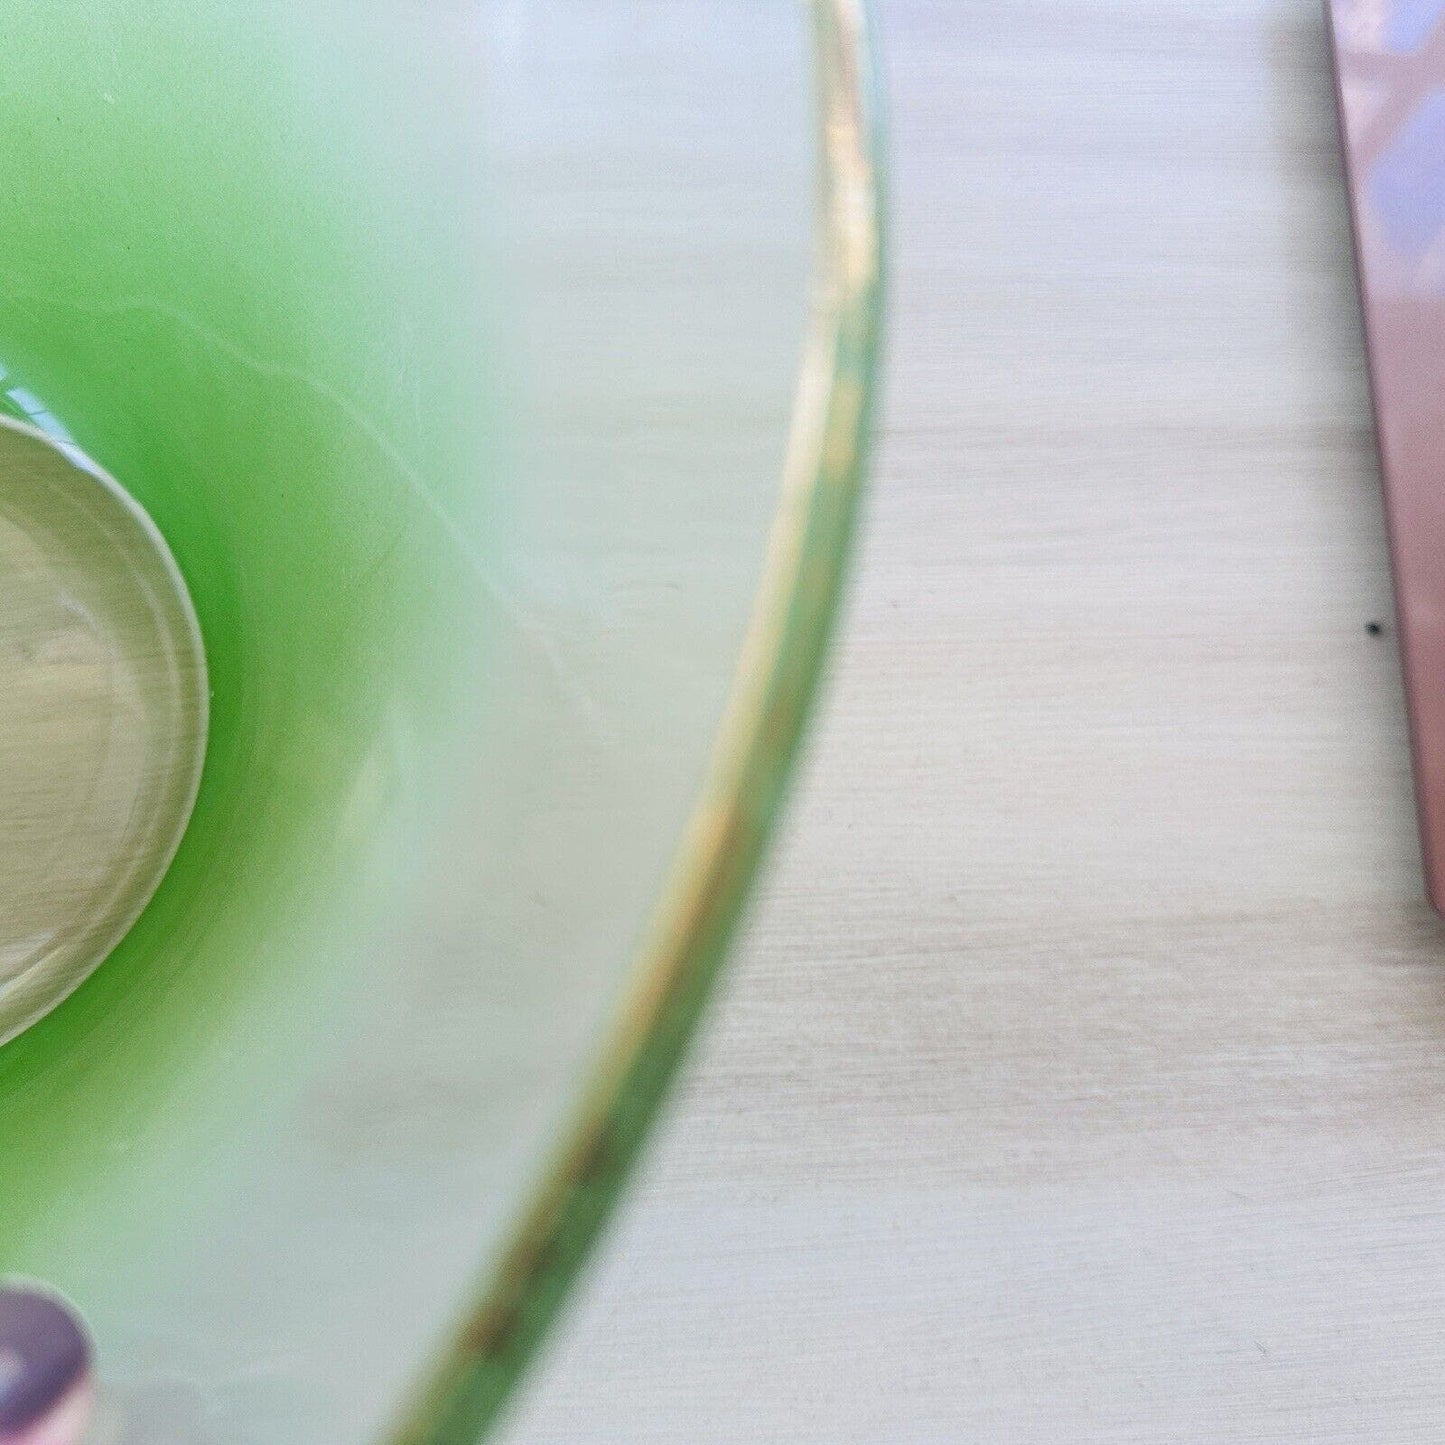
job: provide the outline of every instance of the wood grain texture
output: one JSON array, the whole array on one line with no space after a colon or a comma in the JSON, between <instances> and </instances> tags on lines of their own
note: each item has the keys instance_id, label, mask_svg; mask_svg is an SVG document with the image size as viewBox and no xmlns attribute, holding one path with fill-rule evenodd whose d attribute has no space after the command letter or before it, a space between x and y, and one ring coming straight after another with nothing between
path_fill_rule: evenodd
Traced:
<instances>
[{"instance_id":1,"label":"wood grain texture","mask_svg":"<svg viewBox=\"0 0 1445 1445\"><path fill-rule=\"evenodd\" d=\"M894 132L894 284L889 394L872 513L845 639L783 845L707 1038L632 1201L505 1436L510 1445L904 1442L1435 1441L1445 1404L1445 938L1421 896L1383 533L1321 15L1315 0L1065 0L883 1Z\"/></svg>"}]
</instances>

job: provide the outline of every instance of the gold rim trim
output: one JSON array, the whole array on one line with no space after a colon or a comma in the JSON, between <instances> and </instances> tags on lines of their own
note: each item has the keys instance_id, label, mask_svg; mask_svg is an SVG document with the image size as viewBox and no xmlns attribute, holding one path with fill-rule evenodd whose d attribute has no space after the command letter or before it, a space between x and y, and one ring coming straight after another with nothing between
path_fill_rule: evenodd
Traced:
<instances>
[{"instance_id":1,"label":"gold rim trim","mask_svg":"<svg viewBox=\"0 0 1445 1445\"><path fill-rule=\"evenodd\" d=\"M393 1432L387 1445L469 1445L490 1427L548 1327L620 1191L705 1001L767 841L808 711L834 618L865 469L881 326L882 231L880 134L864 0L810 0L819 126L815 293L777 510L750 629L704 787L612 1032L585 1090L583 1106L505 1250Z\"/></svg>"}]
</instances>

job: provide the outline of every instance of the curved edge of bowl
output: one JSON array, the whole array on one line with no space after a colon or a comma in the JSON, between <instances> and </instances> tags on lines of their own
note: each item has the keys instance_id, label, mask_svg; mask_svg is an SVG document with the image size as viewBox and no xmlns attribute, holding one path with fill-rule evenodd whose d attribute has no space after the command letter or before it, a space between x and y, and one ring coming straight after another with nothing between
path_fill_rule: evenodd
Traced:
<instances>
[{"instance_id":1,"label":"curved edge of bowl","mask_svg":"<svg viewBox=\"0 0 1445 1445\"><path fill-rule=\"evenodd\" d=\"M618 1198L693 1032L729 945L777 817L832 633L867 465L878 373L883 307L882 118L866 0L810 0L819 152L814 296L781 488L752 621L704 786L649 932L629 973L625 998L584 1093L582 1105L528 1208L388 1436L386 1445L467 1445L488 1432L543 1338Z\"/></svg>"}]
</instances>

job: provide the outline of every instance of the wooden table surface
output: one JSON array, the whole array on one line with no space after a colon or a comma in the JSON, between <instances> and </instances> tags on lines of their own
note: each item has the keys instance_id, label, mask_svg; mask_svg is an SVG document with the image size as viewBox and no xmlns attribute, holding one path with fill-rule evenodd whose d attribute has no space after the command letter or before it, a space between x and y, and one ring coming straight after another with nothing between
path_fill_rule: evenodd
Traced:
<instances>
[{"instance_id":1,"label":"wooden table surface","mask_svg":"<svg viewBox=\"0 0 1445 1445\"><path fill-rule=\"evenodd\" d=\"M506 1436L509 1445L785 1445L1217 1441L1437 1441L1445 1414L1445 932L1422 904L1384 541L1318 0L881 0L893 121L893 300L888 394L874 496L845 634L790 818L744 946L645 1172Z\"/></svg>"}]
</instances>

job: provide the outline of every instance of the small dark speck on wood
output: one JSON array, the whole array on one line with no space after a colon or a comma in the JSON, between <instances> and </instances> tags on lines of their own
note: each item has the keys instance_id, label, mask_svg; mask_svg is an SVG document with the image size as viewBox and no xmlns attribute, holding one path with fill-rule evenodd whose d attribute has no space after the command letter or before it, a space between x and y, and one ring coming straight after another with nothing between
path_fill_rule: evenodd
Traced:
<instances>
[{"instance_id":1,"label":"small dark speck on wood","mask_svg":"<svg viewBox=\"0 0 1445 1445\"><path fill-rule=\"evenodd\" d=\"M1383 623L1379 621L1371 621L1366 624L1365 630L1370 637L1380 637L1385 631L1385 627Z\"/></svg>"}]
</instances>

